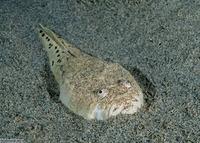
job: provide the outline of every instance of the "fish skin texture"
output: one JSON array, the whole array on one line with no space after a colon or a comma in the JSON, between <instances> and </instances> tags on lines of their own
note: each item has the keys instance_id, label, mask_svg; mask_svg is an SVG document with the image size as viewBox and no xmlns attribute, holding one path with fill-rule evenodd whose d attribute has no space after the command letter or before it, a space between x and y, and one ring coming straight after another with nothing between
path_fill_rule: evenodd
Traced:
<instances>
[{"instance_id":1,"label":"fish skin texture","mask_svg":"<svg viewBox=\"0 0 200 143\"><path fill-rule=\"evenodd\" d=\"M110 117L115 116L119 114L133 114L138 111L138 109L142 107L144 100L142 91L132 75L125 69L117 63L101 60L96 57L89 55L82 51L74 47L61 38L57 35L51 30L45 27L40 24L38 29L39 36L49 59L50 68L54 75L57 82L58 82L60 90L60 94L59 98L62 102L67 107L76 114L81 116L85 119L91 119L104 120Z\"/></svg>"}]
</instances>

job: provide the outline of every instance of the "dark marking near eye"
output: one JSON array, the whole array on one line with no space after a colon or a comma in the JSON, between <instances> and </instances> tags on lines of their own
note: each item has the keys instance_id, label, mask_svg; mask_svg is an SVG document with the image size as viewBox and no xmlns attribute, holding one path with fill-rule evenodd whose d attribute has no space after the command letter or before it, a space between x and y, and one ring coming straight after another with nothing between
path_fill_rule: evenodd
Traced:
<instances>
[{"instance_id":1,"label":"dark marking near eye","mask_svg":"<svg viewBox=\"0 0 200 143\"><path fill-rule=\"evenodd\" d=\"M48 37L45 38L48 39Z\"/></svg>"},{"instance_id":2,"label":"dark marking near eye","mask_svg":"<svg viewBox=\"0 0 200 143\"><path fill-rule=\"evenodd\" d=\"M56 56L59 57L61 55L59 54Z\"/></svg>"},{"instance_id":3,"label":"dark marking near eye","mask_svg":"<svg viewBox=\"0 0 200 143\"><path fill-rule=\"evenodd\" d=\"M58 50L55 52L58 53L60 51Z\"/></svg>"},{"instance_id":4,"label":"dark marking near eye","mask_svg":"<svg viewBox=\"0 0 200 143\"><path fill-rule=\"evenodd\" d=\"M74 55L68 50L68 53L72 55L74 57L76 56Z\"/></svg>"},{"instance_id":5,"label":"dark marking near eye","mask_svg":"<svg viewBox=\"0 0 200 143\"><path fill-rule=\"evenodd\" d=\"M121 80L118 80L117 83L121 83Z\"/></svg>"},{"instance_id":6,"label":"dark marking near eye","mask_svg":"<svg viewBox=\"0 0 200 143\"><path fill-rule=\"evenodd\" d=\"M52 61L52 67L54 65L54 61Z\"/></svg>"},{"instance_id":7,"label":"dark marking near eye","mask_svg":"<svg viewBox=\"0 0 200 143\"><path fill-rule=\"evenodd\" d=\"M43 37L46 35L43 33L42 36Z\"/></svg>"},{"instance_id":8,"label":"dark marking near eye","mask_svg":"<svg viewBox=\"0 0 200 143\"><path fill-rule=\"evenodd\" d=\"M55 49L57 49L57 46L55 46Z\"/></svg>"},{"instance_id":9,"label":"dark marking near eye","mask_svg":"<svg viewBox=\"0 0 200 143\"><path fill-rule=\"evenodd\" d=\"M41 30L38 32L42 33L44 31Z\"/></svg>"},{"instance_id":10,"label":"dark marking near eye","mask_svg":"<svg viewBox=\"0 0 200 143\"><path fill-rule=\"evenodd\" d=\"M61 59L60 59L56 62L61 63Z\"/></svg>"},{"instance_id":11,"label":"dark marking near eye","mask_svg":"<svg viewBox=\"0 0 200 143\"><path fill-rule=\"evenodd\" d=\"M46 40L49 41L50 41L50 39Z\"/></svg>"}]
</instances>

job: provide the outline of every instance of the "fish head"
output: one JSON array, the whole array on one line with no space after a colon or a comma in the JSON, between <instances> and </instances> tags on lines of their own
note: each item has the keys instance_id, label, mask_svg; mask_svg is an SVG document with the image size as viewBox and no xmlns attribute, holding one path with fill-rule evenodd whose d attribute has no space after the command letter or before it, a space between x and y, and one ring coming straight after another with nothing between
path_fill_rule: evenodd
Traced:
<instances>
[{"instance_id":1,"label":"fish head","mask_svg":"<svg viewBox=\"0 0 200 143\"><path fill-rule=\"evenodd\" d=\"M91 72L87 72L83 74L74 76L73 81L67 86L71 86L72 93L71 100L68 105L74 101L76 101L75 106L74 112L82 116L86 119L92 119L103 120L107 119L112 116L115 116L119 114L132 114L138 111L138 110L143 104L143 94L139 86L131 74L125 69L116 63L110 63L105 65L100 71L99 69L91 70Z\"/></svg>"}]
</instances>

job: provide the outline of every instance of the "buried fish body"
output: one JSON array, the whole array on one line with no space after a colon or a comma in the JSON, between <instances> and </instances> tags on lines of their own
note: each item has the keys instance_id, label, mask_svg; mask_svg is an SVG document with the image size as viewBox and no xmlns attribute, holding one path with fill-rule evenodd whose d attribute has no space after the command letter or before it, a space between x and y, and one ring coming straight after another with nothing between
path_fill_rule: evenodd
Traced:
<instances>
[{"instance_id":1,"label":"buried fish body","mask_svg":"<svg viewBox=\"0 0 200 143\"><path fill-rule=\"evenodd\" d=\"M38 29L39 35L45 50L48 55L51 69L59 85L60 89L60 94L59 98L62 102L65 105L76 114L81 116L86 119L93 119L102 120L107 119L112 116L115 116L119 114L132 114L138 111L138 109L142 107L143 103L143 94L141 89L131 74L125 69L117 63L115 63L101 60L93 56L91 56L76 48L69 44L49 29L45 27L40 24Z\"/></svg>"}]
</instances>

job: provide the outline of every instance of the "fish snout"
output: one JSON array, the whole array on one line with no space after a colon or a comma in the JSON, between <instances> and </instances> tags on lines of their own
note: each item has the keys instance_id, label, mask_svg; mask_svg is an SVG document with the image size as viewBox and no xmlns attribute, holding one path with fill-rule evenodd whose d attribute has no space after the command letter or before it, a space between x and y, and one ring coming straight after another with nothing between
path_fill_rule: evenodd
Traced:
<instances>
[{"instance_id":1,"label":"fish snout","mask_svg":"<svg viewBox=\"0 0 200 143\"><path fill-rule=\"evenodd\" d=\"M115 116L119 114L133 114L138 111L138 109L142 107L143 103L142 98L139 98L135 99L131 99L133 100L128 99L124 100L124 99L119 102L112 103L106 106L107 107L100 106L102 105L97 104L96 109L95 107L93 114L94 112L94 117L98 120L104 120L109 118L110 117Z\"/></svg>"}]
</instances>

